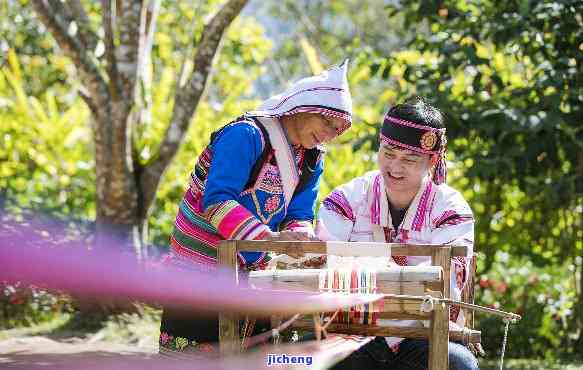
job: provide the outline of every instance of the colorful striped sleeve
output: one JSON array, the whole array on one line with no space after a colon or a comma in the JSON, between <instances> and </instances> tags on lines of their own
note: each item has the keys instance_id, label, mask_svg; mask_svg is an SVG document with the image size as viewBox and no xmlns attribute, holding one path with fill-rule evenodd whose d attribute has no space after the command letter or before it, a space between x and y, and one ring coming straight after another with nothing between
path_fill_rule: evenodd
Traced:
<instances>
[{"instance_id":1,"label":"colorful striped sleeve","mask_svg":"<svg viewBox=\"0 0 583 370\"><path fill-rule=\"evenodd\" d=\"M323 200L322 205L326 209L330 211L334 212L347 220L354 222L355 218L352 208L347 198L344 193L341 189L336 189L331 193Z\"/></svg>"},{"instance_id":2,"label":"colorful striped sleeve","mask_svg":"<svg viewBox=\"0 0 583 370\"><path fill-rule=\"evenodd\" d=\"M318 218L316 228L316 236L322 240L326 240L349 241L359 208L364 200L365 201L369 186L369 182L366 176L354 178L349 182L338 187L333 191L324 199L318 212Z\"/></svg>"},{"instance_id":3,"label":"colorful striped sleeve","mask_svg":"<svg viewBox=\"0 0 583 370\"><path fill-rule=\"evenodd\" d=\"M206 217L209 221L218 231L220 235L227 239L244 240L261 239L270 231L268 226L259 221L252 213L235 200L228 200L208 207L205 213Z\"/></svg>"}]
</instances>

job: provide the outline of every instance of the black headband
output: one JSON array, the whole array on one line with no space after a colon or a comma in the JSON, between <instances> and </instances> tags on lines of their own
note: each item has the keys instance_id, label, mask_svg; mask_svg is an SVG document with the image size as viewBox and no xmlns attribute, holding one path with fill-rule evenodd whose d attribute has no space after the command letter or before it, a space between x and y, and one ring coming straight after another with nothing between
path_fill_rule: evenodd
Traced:
<instances>
[{"instance_id":1,"label":"black headband","mask_svg":"<svg viewBox=\"0 0 583 370\"><path fill-rule=\"evenodd\" d=\"M386 115L381 131L381 140L385 143L402 147L414 151L426 154L437 154L441 153L445 142L445 128L439 129L421 125L408 121Z\"/></svg>"}]
</instances>

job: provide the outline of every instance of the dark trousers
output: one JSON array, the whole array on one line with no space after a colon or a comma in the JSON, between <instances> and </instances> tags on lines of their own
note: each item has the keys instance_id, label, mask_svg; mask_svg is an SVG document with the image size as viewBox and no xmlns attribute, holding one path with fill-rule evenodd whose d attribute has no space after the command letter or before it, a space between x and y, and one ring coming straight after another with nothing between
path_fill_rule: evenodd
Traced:
<instances>
[{"instance_id":1,"label":"dark trousers","mask_svg":"<svg viewBox=\"0 0 583 370\"><path fill-rule=\"evenodd\" d=\"M426 370L428 367L429 349L428 341L424 340L406 339L399 344L399 350L395 353L390 349L382 337L376 337L373 341L362 347L344 360L333 367L332 370L353 370L362 369L379 370L383 369L400 370ZM477 360L467 347L455 342L449 342L449 369L454 370L471 370L478 369L478 364Z\"/></svg>"}]
</instances>

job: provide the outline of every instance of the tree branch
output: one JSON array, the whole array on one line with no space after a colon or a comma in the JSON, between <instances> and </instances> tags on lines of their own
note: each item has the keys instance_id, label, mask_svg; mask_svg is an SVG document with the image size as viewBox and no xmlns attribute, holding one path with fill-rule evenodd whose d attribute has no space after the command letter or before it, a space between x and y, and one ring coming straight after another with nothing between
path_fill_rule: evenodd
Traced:
<instances>
[{"instance_id":1,"label":"tree branch","mask_svg":"<svg viewBox=\"0 0 583 370\"><path fill-rule=\"evenodd\" d=\"M89 108L92 113L96 116L98 115L98 109L99 108L94 105L94 101L92 99L83 88L82 88L77 91L79 95L85 102Z\"/></svg>"},{"instance_id":2,"label":"tree branch","mask_svg":"<svg viewBox=\"0 0 583 370\"><path fill-rule=\"evenodd\" d=\"M86 45L88 50L92 53L94 52L97 45L98 39L97 35L90 29L88 17L79 1L80 0L69 0L65 1L57 0L47 0L52 9L62 9L62 15L65 21L70 26L69 31L74 31L73 37L78 34L81 42Z\"/></svg>"},{"instance_id":3,"label":"tree branch","mask_svg":"<svg viewBox=\"0 0 583 370\"><path fill-rule=\"evenodd\" d=\"M139 71L140 34L143 0L116 0L115 20L112 22L112 9L109 1L104 0L104 22L108 36L106 50L108 61L108 72L111 78L110 90L115 93L111 106L111 130L108 137L111 144L110 158L113 173L111 177L110 186L113 192L118 194L120 201L126 194L122 191L114 191L113 189L124 189L128 184L128 178L135 168L131 155L131 137L134 118L130 113L135 105L136 82ZM114 30L119 40L116 46L114 42ZM120 177L114 174L124 174Z\"/></svg>"},{"instance_id":4,"label":"tree branch","mask_svg":"<svg viewBox=\"0 0 583 370\"><path fill-rule=\"evenodd\" d=\"M110 85L109 83L111 97L114 101L118 101L121 94L121 88L119 83L115 53L114 36L112 15L111 0L102 0L102 13L105 41L104 39L105 49L105 55L107 63L107 72L109 77Z\"/></svg>"},{"instance_id":5,"label":"tree branch","mask_svg":"<svg viewBox=\"0 0 583 370\"><path fill-rule=\"evenodd\" d=\"M45 0L31 1L31 3L36 13L41 21L51 33L63 51L74 63L80 75L81 80L91 95L92 106L101 106L108 104L109 96L107 90L107 86L101 75L97 66L90 57L86 54L87 46L78 38L69 34L68 30L71 23L66 21L65 8L61 6L57 7L51 7Z\"/></svg>"},{"instance_id":6,"label":"tree branch","mask_svg":"<svg viewBox=\"0 0 583 370\"><path fill-rule=\"evenodd\" d=\"M151 162L144 166L144 171L141 177L140 185L144 194L144 200L147 207L153 202L159 182L165 170L177 152L188 129L192 116L200 101L211 73L211 69L214 58L218 51L222 37L228 27L241 11L249 0L229 0L203 29L203 33L193 61L194 68L186 85L182 88L177 89L171 122L165 133L157 154Z\"/></svg>"},{"instance_id":7,"label":"tree branch","mask_svg":"<svg viewBox=\"0 0 583 370\"><path fill-rule=\"evenodd\" d=\"M87 15L80 1L81 0L67 0L72 16L76 21L78 25L80 34L83 40L88 46L90 51L94 53L99 40L97 36L90 27L90 23Z\"/></svg>"},{"instance_id":8,"label":"tree branch","mask_svg":"<svg viewBox=\"0 0 583 370\"><path fill-rule=\"evenodd\" d=\"M132 130L132 135L134 134L133 130L139 125L141 125L145 122L149 122L151 118L152 92L151 94L152 76L152 70L149 68L151 64L151 55L156 25L156 21L159 11L160 0L146 0L147 3L143 5L142 10L140 31L139 52L137 64L135 105L131 113L135 117L130 121L134 123Z\"/></svg>"},{"instance_id":9,"label":"tree branch","mask_svg":"<svg viewBox=\"0 0 583 370\"><path fill-rule=\"evenodd\" d=\"M140 33L143 3L142 0L123 0L119 2L119 13L116 18L119 34L119 45L116 47L115 52L117 71L121 84L122 99L130 106L134 103L135 89L138 71L138 63L140 43Z\"/></svg>"},{"instance_id":10,"label":"tree branch","mask_svg":"<svg viewBox=\"0 0 583 370\"><path fill-rule=\"evenodd\" d=\"M150 63L151 52L153 44L154 36L156 25L156 21L159 11L160 0L145 0L148 2L142 7L140 34L140 53L138 56L138 69L136 78L142 80L142 85L147 90L149 90L151 83L151 78L147 68Z\"/></svg>"},{"instance_id":11,"label":"tree branch","mask_svg":"<svg viewBox=\"0 0 583 370\"><path fill-rule=\"evenodd\" d=\"M145 33L149 38L153 39L153 35L155 31L155 27L156 21L159 11L160 4L160 0L148 0L148 4L144 7L145 15L145 23L144 21L145 29L144 27Z\"/></svg>"}]
</instances>

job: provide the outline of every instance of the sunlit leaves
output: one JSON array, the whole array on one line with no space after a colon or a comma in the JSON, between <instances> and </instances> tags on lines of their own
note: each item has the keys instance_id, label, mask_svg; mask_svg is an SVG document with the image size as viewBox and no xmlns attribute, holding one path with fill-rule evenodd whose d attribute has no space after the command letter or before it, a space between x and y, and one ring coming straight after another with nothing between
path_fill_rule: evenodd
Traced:
<instances>
[{"instance_id":1,"label":"sunlit leaves","mask_svg":"<svg viewBox=\"0 0 583 370\"><path fill-rule=\"evenodd\" d=\"M94 177L90 130L87 124L89 113L84 103L78 98L64 110L58 102L53 92L49 91L38 97L28 95L23 85L25 81L23 69L17 55L10 50L10 64L0 70L0 91L5 100L0 109L0 187L2 194L8 201L7 206L16 211L22 207L57 216L66 216L74 218L91 218L94 214Z\"/></svg>"}]
</instances>

